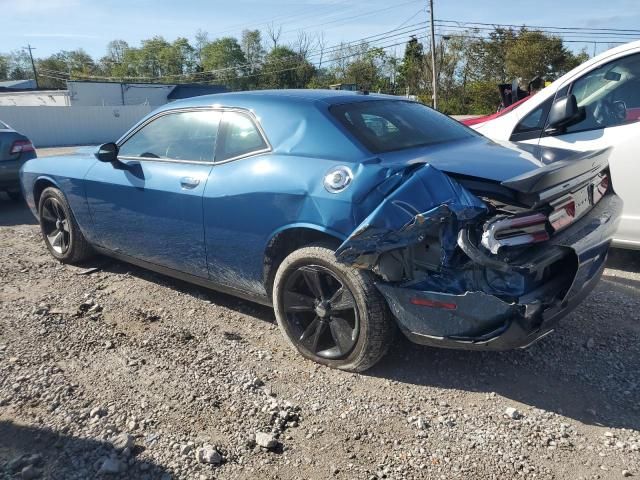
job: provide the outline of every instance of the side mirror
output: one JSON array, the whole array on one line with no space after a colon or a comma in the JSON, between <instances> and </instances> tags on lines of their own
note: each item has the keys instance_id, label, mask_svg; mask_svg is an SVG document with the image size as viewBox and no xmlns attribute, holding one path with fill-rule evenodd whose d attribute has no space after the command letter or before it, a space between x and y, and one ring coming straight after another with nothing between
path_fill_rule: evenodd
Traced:
<instances>
[{"instance_id":1,"label":"side mirror","mask_svg":"<svg viewBox=\"0 0 640 480\"><path fill-rule=\"evenodd\" d=\"M118 160L118 147L115 143L112 142L103 144L99 147L95 154L96 157L99 161L109 163L116 163Z\"/></svg>"},{"instance_id":2,"label":"side mirror","mask_svg":"<svg viewBox=\"0 0 640 480\"><path fill-rule=\"evenodd\" d=\"M584 120L586 113L584 107L578 107L576 99L574 95L569 95L558 99L554 102L550 110L548 118L547 126L545 130L546 133L553 133Z\"/></svg>"},{"instance_id":3,"label":"side mirror","mask_svg":"<svg viewBox=\"0 0 640 480\"><path fill-rule=\"evenodd\" d=\"M627 107L625 101L612 101L612 114L617 122L622 123L626 121L627 117Z\"/></svg>"}]
</instances>

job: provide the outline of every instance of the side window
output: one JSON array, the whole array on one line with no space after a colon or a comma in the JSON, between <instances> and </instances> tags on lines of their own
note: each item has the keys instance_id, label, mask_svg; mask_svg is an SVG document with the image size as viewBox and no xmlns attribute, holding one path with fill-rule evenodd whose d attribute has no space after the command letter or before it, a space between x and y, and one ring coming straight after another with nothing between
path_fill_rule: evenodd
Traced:
<instances>
[{"instance_id":1,"label":"side window","mask_svg":"<svg viewBox=\"0 0 640 480\"><path fill-rule=\"evenodd\" d=\"M223 134L220 140L216 155L216 161L221 161L265 150L268 146L259 130L251 118L247 115L236 112L225 112L223 116Z\"/></svg>"},{"instance_id":2,"label":"side window","mask_svg":"<svg viewBox=\"0 0 640 480\"><path fill-rule=\"evenodd\" d=\"M585 109L585 118L581 122L567 127L566 133L610 127L640 120L640 54L634 54L615 60L588 73L573 83L570 91L576 98L578 106Z\"/></svg>"},{"instance_id":3,"label":"side window","mask_svg":"<svg viewBox=\"0 0 640 480\"><path fill-rule=\"evenodd\" d=\"M221 113L215 110L170 113L159 117L139 130L120 147L119 156L123 157L152 158L192 161L205 161L212 162L213 160Z\"/></svg>"},{"instance_id":4,"label":"side window","mask_svg":"<svg viewBox=\"0 0 640 480\"><path fill-rule=\"evenodd\" d=\"M550 98L532 111L521 120L515 128L513 133L518 133L527 132L535 130L541 130L544 126L553 98Z\"/></svg>"}]
</instances>

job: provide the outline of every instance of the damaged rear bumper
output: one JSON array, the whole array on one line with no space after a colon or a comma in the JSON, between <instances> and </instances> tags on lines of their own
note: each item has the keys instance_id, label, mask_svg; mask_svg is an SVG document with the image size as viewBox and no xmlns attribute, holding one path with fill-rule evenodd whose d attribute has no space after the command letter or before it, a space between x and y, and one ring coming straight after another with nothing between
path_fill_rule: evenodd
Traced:
<instances>
[{"instance_id":1,"label":"damaged rear bumper","mask_svg":"<svg viewBox=\"0 0 640 480\"><path fill-rule=\"evenodd\" d=\"M461 239L461 247L477 263L492 268L522 270L539 268L541 264L561 263L563 267L541 285L512 302L482 291L454 294L416 289L378 281L378 288L384 296L401 329L410 340L421 344L458 349L501 350L524 348L552 331L559 320L570 312L593 290L603 271L610 243L617 227L622 210L622 201L614 194L608 194L586 215L569 228L538 247L532 248L526 259L516 265L498 262Z\"/></svg>"}]
</instances>

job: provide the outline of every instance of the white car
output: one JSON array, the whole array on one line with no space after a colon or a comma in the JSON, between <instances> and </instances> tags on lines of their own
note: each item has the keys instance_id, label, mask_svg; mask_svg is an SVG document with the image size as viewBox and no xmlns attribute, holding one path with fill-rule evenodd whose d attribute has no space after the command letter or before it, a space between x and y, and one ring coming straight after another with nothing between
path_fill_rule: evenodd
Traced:
<instances>
[{"instance_id":1,"label":"white car","mask_svg":"<svg viewBox=\"0 0 640 480\"><path fill-rule=\"evenodd\" d=\"M612 147L609 160L612 185L615 191L624 200L624 211L614 242L615 246L640 250L640 40L607 51L582 64L534 95L497 114L482 118L463 122L495 141L510 141L539 146L584 151L589 151ZM538 149L541 156L545 149Z\"/></svg>"}]
</instances>

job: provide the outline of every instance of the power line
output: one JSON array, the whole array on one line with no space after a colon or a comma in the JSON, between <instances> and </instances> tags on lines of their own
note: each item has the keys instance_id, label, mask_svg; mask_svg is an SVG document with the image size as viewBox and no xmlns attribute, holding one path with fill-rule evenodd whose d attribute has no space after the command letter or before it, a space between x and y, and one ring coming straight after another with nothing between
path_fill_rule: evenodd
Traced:
<instances>
[{"instance_id":1,"label":"power line","mask_svg":"<svg viewBox=\"0 0 640 480\"><path fill-rule=\"evenodd\" d=\"M485 36L463 35L457 32L446 34L448 33L436 33L436 36L441 37L450 37L463 38L477 40L495 40L495 38ZM568 43L578 43L582 44L586 43L593 44L620 44L629 43L626 41L608 41L600 40L596 41L592 40L562 40L563 42ZM522 39L515 37L513 38L505 38L499 39L502 41L527 41Z\"/></svg>"},{"instance_id":2,"label":"power line","mask_svg":"<svg viewBox=\"0 0 640 480\"><path fill-rule=\"evenodd\" d=\"M426 22L419 22L408 26L365 37L349 42L337 44L327 48L311 50L305 59L307 60L322 55L329 55L359 44L366 43L374 43L373 48L377 48L375 43L403 36L408 36L420 31L426 26ZM143 80L163 78L175 78L188 77L192 78L230 71L253 66L252 64L246 63L223 68L201 72L163 75L156 77L147 76L127 77L125 78ZM108 79L117 79L118 77L108 76L95 76L75 74L74 76L79 78ZM48 69L49 73L69 76L69 73ZM283 61L301 58L297 53L296 55L282 58ZM407 41L404 41L398 44L403 44Z\"/></svg>"},{"instance_id":3,"label":"power line","mask_svg":"<svg viewBox=\"0 0 640 480\"><path fill-rule=\"evenodd\" d=\"M593 32L594 31L624 32L629 32L637 34L640 34L640 29L623 29L607 28L573 27L556 27L550 26L528 25L520 24L522 25L475 22L470 22L441 19L436 19L437 22L451 23L461 25L461 24L472 25L477 25L494 27L504 27L521 28L523 27L528 28L545 30L543 29L572 30L577 30Z\"/></svg>"},{"instance_id":4,"label":"power line","mask_svg":"<svg viewBox=\"0 0 640 480\"><path fill-rule=\"evenodd\" d=\"M272 24L276 22L281 22L286 19L301 17L309 17L309 6L306 6L297 13L293 13L277 15L269 20L245 24L237 24L227 29L215 32L218 35L224 33L235 32L253 27ZM320 6L322 10L327 7L332 7L349 2L351 0L343 0ZM332 11L327 13L330 15L336 12ZM320 14L320 16L327 15L325 14ZM349 9L353 8L351 5Z\"/></svg>"},{"instance_id":5,"label":"power line","mask_svg":"<svg viewBox=\"0 0 640 480\"><path fill-rule=\"evenodd\" d=\"M304 25L299 28L294 30L289 30L282 33L288 33L298 31L301 29L314 28L312 27L322 26L338 22L341 22L355 18L359 18L390 10L394 10L402 6L416 3L424 1L422 0L410 0L405 2L392 5L392 6L380 9L375 10L371 10L363 13L326 22L316 24L308 25Z\"/></svg>"},{"instance_id":6,"label":"power line","mask_svg":"<svg viewBox=\"0 0 640 480\"><path fill-rule=\"evenodd\" d=\"M375 50L391 48L396 46L406 44L406 41L385 45L373 47L364 51L353 53L332 59L332 61L337 61L358 56L360 56ZM304 64L291 67L280 69L260 72L255 74L243 75L241 79L250 78L296 70L304 67ZM95 77L77 76L80 78L91 78L95 79L97 78L115 80L119 80L121 77ZM157 79L165 77L123 77L122 80L129 80L142 78L151 79ZM425 35L416 37L417 40L426 39L426 33ZM210 80L203 83L209 83L215 80ZM317 67L317 64L309 63L311 65Z\"/></svg>"},{"instance_id":7,"label":"power line","mask_svg":"<svg viewBox=\"0 0 640 480\"><path fill-rule=\"evenodd\" d=\"M586 35L602 35L608 38L616 37L618 38L628 36L638 38L640 38L640 31L638 34L624 33L589 32L559 32L547 30L532 29L531 27L523 26L523 28L527 28L529 32L540 32L551 35L560 36L563 38L582 38ZM441 28L461 30L470 31L468 30L477 31L489 31L493 32L497 29L489 27L483 27L459 25L452 25L440 23L436 23L436 26ZM515 32L513 33L517 34L520 32ZM628 41L633 39L627 39Z\"/></svg>"},{"instance_id":8,"label":"power line","mask_svg":"<svg viewBox=\"0 0 640 480\"><path fill-rule=\"evenodd\" d=\"M36 88L39 88L39 82L38 75L33 56L32 51L34 48L29 44L28 43L27 47L23 47L23 48L28 50L32 67L35 81L36 83Z\"/></svg>"},{"instance_id":9,"label":"power line","mask_svg":"<svg viewBox=\"0 0 640 480\"><path fill-rule=\"evenodd\" d=\"M432 81L432 88L433 106L434 110L437 110L437 75L436 68L435 45L435 30L434 21L433 0L429 0L430 31L431 51L431 59Z\"/></svg>"}]
</instances>

